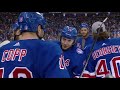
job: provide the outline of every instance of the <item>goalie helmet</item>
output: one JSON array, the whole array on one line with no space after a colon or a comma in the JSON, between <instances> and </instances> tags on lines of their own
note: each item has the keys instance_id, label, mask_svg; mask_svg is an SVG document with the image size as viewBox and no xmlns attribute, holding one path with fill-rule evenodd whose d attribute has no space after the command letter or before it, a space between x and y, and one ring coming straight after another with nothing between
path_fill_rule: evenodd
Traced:
<instances>
[{"instance_id":1,"label":"goalie helmet","mask_svg":"<svg viewBox=\"0 0 120 90\"><path fill-rule=\"evenodd\" d=\"M37 12L21 12L18 18L18 23L21 31L25 31L36 32L39 24L40 25L41 25L42 28L45 32L44 28L45 28L46 21L42 14Z\"/></svg>"},{"instance_id":2,"label":"goalie helmet","mask_svg":"<svg viewBox=\"0 0 120 90\"><path fill-rule=\"evenodd\" d=\"M92 29L93 34L94 33L98 33L97 29L98 31L98 27L99 29L101 27L102 28L102 32L105 32L106 31L105 26L105 24L99 21L98 21L94 23L93 22Z\"/></svg>"}]
</instances>

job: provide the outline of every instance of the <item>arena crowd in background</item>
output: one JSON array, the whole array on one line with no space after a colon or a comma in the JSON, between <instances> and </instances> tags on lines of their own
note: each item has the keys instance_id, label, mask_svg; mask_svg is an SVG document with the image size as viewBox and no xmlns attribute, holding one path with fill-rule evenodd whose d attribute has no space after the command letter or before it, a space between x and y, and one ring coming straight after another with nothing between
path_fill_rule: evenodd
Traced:
<instances>
[{"instance_id":1,"label":"arena crowd in background","mask_svg":"<svg viewBox=\"0 0 120 90\"><path fill-rule=\"evenodd\" d=\"M110 18L105 22L105 25L107 25L107 28L105 29L109 30L110 34L110 37L113 38L120 37L120 12L47 12L49 13L44 13L44 15L47 21L46 29L45 40L54 40L59 39L59 36L61 31L65 25L74 26L77 28L78 31L80 23L85 22L89 24L90 32L91 30L91 25L96 21L103 21L106 17ZM9 38L9 36L11 32L11 27L13 23L17 21L17 18L20 12L0 12L0 42L4 41L5 39Z\"/></svg>"}]
</instances>

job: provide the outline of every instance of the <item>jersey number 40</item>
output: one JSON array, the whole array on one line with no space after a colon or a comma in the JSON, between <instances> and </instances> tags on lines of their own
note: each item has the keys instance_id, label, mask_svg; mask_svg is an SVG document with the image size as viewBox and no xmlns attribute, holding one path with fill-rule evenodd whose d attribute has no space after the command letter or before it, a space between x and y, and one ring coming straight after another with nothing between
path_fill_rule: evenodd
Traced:
<instances>
[{"instance_id":1,"label":"jersey number 40","mask_svg":"<svg viewBox=\"0 0 120 90\"><path fill-rule=\"evenodd\" d=\"M119 64L120 66L120 57L116 56L118 57L113 57L110 62L110 67L108 71L108 69L106 61L106 59L103 59L99 60L96 66L96 73L97 77L103 77L103 78L108 74L112 74L111 75L116 78L120 78L119 72L120 72L119 68L120 69L118 66ZM110 73L110 69L111 69L111 73Z\"/></svg>"}]
</instances>

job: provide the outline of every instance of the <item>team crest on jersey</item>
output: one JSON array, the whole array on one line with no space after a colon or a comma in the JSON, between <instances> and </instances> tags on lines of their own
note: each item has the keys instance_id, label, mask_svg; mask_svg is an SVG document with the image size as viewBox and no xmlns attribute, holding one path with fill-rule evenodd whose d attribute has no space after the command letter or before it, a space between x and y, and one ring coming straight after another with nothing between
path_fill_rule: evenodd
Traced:
<instances>
[{"instance_id":1,"label":"team crest on jersey","mask_svg":"<svg viewBox=\"0 0 120 90\"><path fill-rule=\"evenodd\" d=\"M77 48L76 51L78 54L83 54L83 50L82 50L79 48Z\"/></svg>"},{"instance_id":2,"label":"team crest on jersey","mask_svg":"<svg viewBox=\"0 0 120 90\"><path fill-rule=\"evenodd\" d=\"M66 64L65 63L64 56L62 54L59 59L59 68L62 69L66 69Z\"/></svg>"},{"instance_id":3,"label":"team crest on jersey","mask_svg":"<svg viewBox=\"0 0 120 90\"><path fill-rule=\"evenodd\" d=\"M65 65L68 67L70 63L70 59L66 59L65 61Z\"/></svg>"}]
</instances>

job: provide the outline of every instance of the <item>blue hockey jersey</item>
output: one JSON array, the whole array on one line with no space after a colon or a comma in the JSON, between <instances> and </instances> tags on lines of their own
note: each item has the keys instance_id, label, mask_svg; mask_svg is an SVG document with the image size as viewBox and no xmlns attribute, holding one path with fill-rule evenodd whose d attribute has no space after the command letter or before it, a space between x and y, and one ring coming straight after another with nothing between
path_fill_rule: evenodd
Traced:
<instances>
[{"instance_id":1,"label":"blue hockey jersey","mask_svg":"<svg viewBox=\"0 0 120 90\"><path fill-rule=\"evenodd\" d=\"M89 36L85 39L85 43L84 48L88 45L93 43L93 37ZM79 37L77 40L77 47L81 48L82 50L82 37Z\"/></svg>"},{"instance_id":2,"label":"blue hockey jersey","mask_svg":"<svg viewBox=\"0 0 120 90\"><path fill-rule=\"evenodd\" d=\"M71 47L67 50L63 50L65 62L65 64L69 72L71 78L79 77L81 73L81 72L83 69L83 62L80 58L81 54L82 56L83 51L79 48L78 49L75 45ZM56 43L60 45L61 47L61 43L58 41L53 41Z\"/></svg>"},{"instance_id":3,"label":"blue hockey jersey","mask_svg":"<svg viewBox=\"0 0 120 90\"><path fill-rule=\"evenodd\" d=\"M94 47L93 51L91 55L86 68L84 72L82 77L93 78L97 77L98 78L104 78L108 75L109 75L115 78L120 78L120 40L119 38L117 39L109 39L97 42ZM80 58L85 60L88 56L88 55L90 52L91 45L89 45L89 46L85 48L83 56Z\"/></svg>"},{"instance_id":4,"label":"blue hockey jersey","mask_svg":"<svg viewBox=\"0 0 120 90\"><path fill-rule=\"evenodd\" d=\"M29 40L23 40L13 41L10 43L0 48L0 61L1 59L0 66L0 78L68 78L70 77L68 72L65 66L64 59L62 55L62 51L60 47L56 44L49 42L48 42L41 40L36 39L33 39Z\"/></svg>"}]
</instances>

